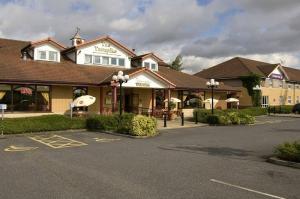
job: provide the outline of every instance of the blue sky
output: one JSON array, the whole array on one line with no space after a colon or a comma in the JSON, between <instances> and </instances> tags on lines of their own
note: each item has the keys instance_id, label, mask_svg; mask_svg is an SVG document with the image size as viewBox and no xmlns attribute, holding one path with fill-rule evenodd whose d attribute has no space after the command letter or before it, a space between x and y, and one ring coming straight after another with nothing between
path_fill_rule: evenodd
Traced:
<instances>
[{"instance_id":1,"label":"blue sky","mask_svg":"<svg viewBox=\"0 0 300 199\"><path fill-rule=\"evenodd\" d=\"M283 59L286 65L296 67L300 66L300 26L299 22L300 14L300 0L274 0L270 1L254 0L155 0L53 0L0 0L0 37L24 40L33 40L51 36L68 45L70 37L74 34L76 27L80 27L82 36L88 40L104 34L111 35L125 44L141 53L153 51L167 61L173 60L176 55L180 54L184 55L184 64L187 72L193 73L235 56L241 56L278 64Z\"/></svg>"}]
</instances>

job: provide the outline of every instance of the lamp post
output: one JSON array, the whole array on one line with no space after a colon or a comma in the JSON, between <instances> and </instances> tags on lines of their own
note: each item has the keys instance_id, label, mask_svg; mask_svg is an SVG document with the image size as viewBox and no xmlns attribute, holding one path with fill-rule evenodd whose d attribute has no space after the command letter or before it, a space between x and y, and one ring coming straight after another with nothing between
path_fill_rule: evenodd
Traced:
<instances>
[{"instance_id":1,"label":"lamp post","mask_svg":"<svg viewBox=\"0 0 300 199\"><path fill-rule=\"evenodd\" d=\"M120 106L119 104L120 108L120 116L121 116L123 111L122 104L123 93L122 88L122 84L128 82L129 78L129 76L128 75L124 75L123 71L119 71L118 74L119 75L113 75L112 80L113 82L118 83L119 83L120 87Z\"/></svg>"},{"instance_id":2,"label":"lamp post","mask_svg":"<svg viewBox=\"0 0 300 199\"><path fill-rule=\"evenodd\" d=\"M219 86L219 82L217 81L214 80L216 79L210 79L210 80L206 82L206 86L207 84L208 88L211 88L212 104L212 106L211 110L213 116L214 113L214 106L213 108L214 104L214 88L217 88Z\"/></svg>"}]
</instances>

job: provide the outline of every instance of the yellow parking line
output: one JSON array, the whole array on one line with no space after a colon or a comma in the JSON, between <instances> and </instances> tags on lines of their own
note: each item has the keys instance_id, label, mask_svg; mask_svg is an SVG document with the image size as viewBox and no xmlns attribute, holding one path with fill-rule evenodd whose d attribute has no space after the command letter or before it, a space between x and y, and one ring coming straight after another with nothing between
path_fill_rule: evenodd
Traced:
<instances>
[{"instance_id":1,"label":"yellow parking line","mask_svg":"<svg viewBox=\"0 0 300 199\"><path fill-rule=\"evenodd\" d=\"M12 145L10 146L9 147L4 149L5 152L20 152L33 150L39 148L37 147L20 147Z\"/></svg>"},{"instance_id":2,"label":"yellow parking line","mask_svg":"<svg viewBox=\"0 0 300 199\"><path fill-rule=\"evenodd\" d=\"M37 136L29 137L31 139L38 142L48 146L52 148L58 149L61 148L71 147L84 146L88 144L78 141L72 139L57 135L54 135L50 137L41 136Z\"/></svg>"}]
</instances>

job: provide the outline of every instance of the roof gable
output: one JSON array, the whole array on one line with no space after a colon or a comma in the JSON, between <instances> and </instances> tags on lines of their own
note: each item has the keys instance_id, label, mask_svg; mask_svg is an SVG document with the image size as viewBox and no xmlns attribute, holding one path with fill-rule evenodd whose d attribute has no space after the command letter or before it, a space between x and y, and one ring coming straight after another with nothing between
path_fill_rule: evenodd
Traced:
<instances>
[{"instance_id":1,"label":"roof gable","mask_svg":"<svg viewBox=\"0 0 300 199\"><path fill-rule=\"evenodd\" d=\"M136 56L136 54L130 49L125 46L119 42L108 36L102 36L93 40L84 42L85 43L80 44L76 46L71 47L65 50L64 53L70 52L76 49L81 49L98 43L102 41L106 41L110 43L119 48L127 54L132 57Z\"/></svg>"}]
</instances>

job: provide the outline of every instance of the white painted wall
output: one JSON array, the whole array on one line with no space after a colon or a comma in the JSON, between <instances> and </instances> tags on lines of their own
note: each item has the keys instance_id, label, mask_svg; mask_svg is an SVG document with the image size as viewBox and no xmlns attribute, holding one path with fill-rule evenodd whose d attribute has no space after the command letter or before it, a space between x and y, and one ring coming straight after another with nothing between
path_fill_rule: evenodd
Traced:
<instances>
[{"instance_id":1,"label":"white painted wall","mask_svg":"<svg viewBox=\"0 0 300 199\"><path fill-rule=\"evenodd\" d=\"M128 82L123 84L125 86L123 87L140 88L166 88L168 87L164 82L157 79L153 77L153 76L146 73L141 73L134 76L130 76L130 78Z\"/></svg>"},{"instance_id":2,"label":"white painted wall","mask_svg":"<svg viewBox=\"0 0 300 199\"><path fill-rule=\"evenodd\" d=\"M85 47L81 49L77 50L77 58L76 63L79 64L86 64L85 61L85 54L90 55L105 56L117 58L124 58L125 60L125 67L123 68L131 68L131 62L128 54L127 54L112 44L106 41L100 41L99 43ZM109 52L105 52L97 50L96 48L100 49L109 50L111 51ZM117 66L111 65L111 67L115 67Z\"/></svg>"},{"instance_id":3,"label":"white painted wall","mask_svg":"<svg viewBox=\"0 0 300 199\"><path fill-rule=\"evenodd\" d=\"M155 60L151 58L148 58L144 60L142 64L143 67L145 67L145 62L151 63L150 64L150 68L149 68L151 71L151 64L156 64L156 69L153 71L158 71L158 64Z\"/></svg>"},{"instance_id":4,"label":"white painted wall","mask_svg":"<svg viewBox=\"0 0 300 199\"><path fill-rule=\"evenodd\" d=\"M38 51L46 51L46 57L49 57L49 51L53 51L57 52L58 59L57 62L60 62L60 50L57 48L51 45L47 44L43 44L43 45L38 46L34 48L34 60L40 60L38 56ZM42 60L45 61L49 61L47 60Z\"/></svg>"}]
</instances>

